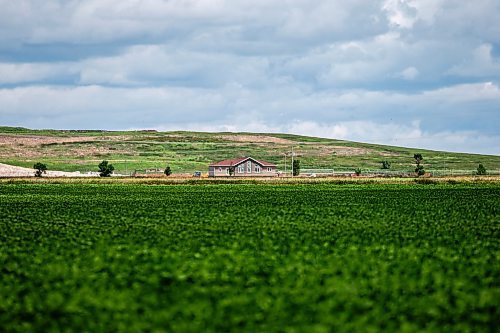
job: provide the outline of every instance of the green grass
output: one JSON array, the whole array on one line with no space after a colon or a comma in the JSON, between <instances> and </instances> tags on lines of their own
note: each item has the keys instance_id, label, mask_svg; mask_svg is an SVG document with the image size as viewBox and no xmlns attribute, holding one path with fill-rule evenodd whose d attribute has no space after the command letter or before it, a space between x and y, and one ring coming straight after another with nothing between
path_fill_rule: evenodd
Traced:
<instances>
[{"instance_id":1,"label":"green grass","mask_svg":"<svg viewBox=\"0 0 500 333\"><path fill-rule=\"evenodd\" d=\"M50 170L73 171L96 171L98 163L104 159L115 162L115 171L121 174L132 169L163 168L169 164L175 173L185 172L190 173L196 170L207 171L210 163L225 159L250 156L277 164L279 169L284 170L284 153L290 151L293 145L303 169L334 169L340 171L352 171L357 168L380 171L382 160L389 160L394 171L411 172L414 168L413 153L421 153L424 158L423 164L426 170L476 170L479 163L483 164L488 171L500 172L500 156L452 153L371 144L285 134L253 133L208 133L179 131L171 132L131 131L76 131L36 130L8 127L0 127L0 139L7 136L12 143L0 145L0 162L14 165L31 167L36 162L45 163ZM28 136L57 139L83 137L79 142L48 142L31 145L14 143L16 138L22 138ZM284 140L288 141L269 142L249 141L241 142L225 138L224 135L242 135Z\"/></svg>"},{"instance_id":2,"label":"green grass","mask_svg":"<svg viewBox=\"0 0 500 333\"><path fill-rule=\"evenodd\" d=\"M95 332L124 331L216 332L492 332L497 329L500 301L499 227L500 189L499 184L310 185L252 185L162 186L106 184L0 184L0 332L52 331Z\"/></svg>"}]
</instances>

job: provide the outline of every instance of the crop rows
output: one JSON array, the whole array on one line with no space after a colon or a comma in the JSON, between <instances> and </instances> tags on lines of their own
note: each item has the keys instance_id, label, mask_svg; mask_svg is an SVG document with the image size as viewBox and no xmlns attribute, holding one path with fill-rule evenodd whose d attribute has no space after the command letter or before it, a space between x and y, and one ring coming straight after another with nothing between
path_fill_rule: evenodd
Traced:
<instances>
[{"instance_id":1,"label":"crop rows","mask_svg":"<svg viewBox=\"0 0 500 333\"><path fill-rule=\"evenodd\" d=\"M214 332L233 331L264 332L374 332L378 331L429 332L494 332L498 323L500 300L499 227L500 187L495 185L243 185L167 186L88 184L1 184L0 192L0 332L50 331L99 332L122 331Z\"/></svg>"}]
</instances>

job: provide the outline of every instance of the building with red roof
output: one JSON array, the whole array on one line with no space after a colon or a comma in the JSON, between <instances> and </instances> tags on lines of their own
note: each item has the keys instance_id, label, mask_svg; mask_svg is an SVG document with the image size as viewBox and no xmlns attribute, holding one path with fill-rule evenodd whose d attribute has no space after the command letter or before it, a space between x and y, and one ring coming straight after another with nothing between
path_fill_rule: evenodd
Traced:
<instances>
[{"instance_id":1,"label":"building with red roof","mask_svg":"<svg viewBox=\"0 0 500 333\"><path fill-rule=\"evenodd\" d=\"M225 160L215 163L209 165L209 177L230 176L230 170L233 168L234 172L232 176L242 177L265 176L269 177L277 175L276 170L277 166L275 164L260 160L257 160L251 157L244 157L242 158Z\"/></svg>"}]
</instances>

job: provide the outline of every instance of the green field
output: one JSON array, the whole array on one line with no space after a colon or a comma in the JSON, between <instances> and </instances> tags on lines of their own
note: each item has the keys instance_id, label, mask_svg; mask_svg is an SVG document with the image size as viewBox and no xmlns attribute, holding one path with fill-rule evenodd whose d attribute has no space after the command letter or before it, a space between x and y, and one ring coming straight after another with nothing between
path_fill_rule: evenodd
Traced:
<instances>
[{"instance_id":1,"label":"green field","mask_svg":"<svg viewBox=\"0 0 500 333\"><path fill-rule=\"evenodd\" d=\"M415 168L413 155L420 152L424 158L423 165L426 170L440 173L453 171L469 175L477 169L479 163L483 164L489 172L500 174L500 156L442 152L419 149L389 146L286 134L266 133L212 133L175 131L171 132L137 131L36 130L0 126L0 163L32 168L33 164L37 162L45 163L50 170L95 172L100 161L107 160L113 164L117 173L129 174L136 170L156 169L163 170L168 164L175 173L190 173L196 170L208 172L208 164L222 160L249 156L275 163L282 172L285 168L285 153L289 154L286 162L290 168L290 153L293 146L296 158L301 160L302 169L333 169L339 172L353 172L357 167L364 170L381 171L382 161L391 162L391 171L412 172Z\"/></svg>"},{"instance_id":2,"label":"green field","mask_svg":"<svg viewBox=\"0 0 500 333\"><path fill-rule=\"evenodd\" d=\"M34 184L2 184L0 191L0 332L56 331L77 332L161 331L174 332L495 332L498 327L500 300L500 251L499 234L500 186L496 184L450 184L264 185L206 185Z\"/></svg>"}]
</instances>

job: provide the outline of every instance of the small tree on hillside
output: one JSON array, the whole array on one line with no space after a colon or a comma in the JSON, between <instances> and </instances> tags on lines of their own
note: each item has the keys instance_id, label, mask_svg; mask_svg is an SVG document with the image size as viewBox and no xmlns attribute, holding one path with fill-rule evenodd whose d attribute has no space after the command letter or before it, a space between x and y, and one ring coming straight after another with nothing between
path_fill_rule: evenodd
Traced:
<instances>
[{"instance_id":1,"label":"small tree on hillside","mask_svg":"<svg viewBox=\"0 0 500 333\"><path fill-rule=\"evenodd\" d=\"M164 169L164 173L166 176L170 176L172 173L170 166L166 166L165 171Z\"/></svg>"},{"instance_id":2,"label":"small tree on hillside","mask_svg":"<svg viewBox=\"0 0 500 333\"><path fill-rule=\"evenodd\" d=\"M418 153L416 154L414 154L415 164L416 162L415 174L416 172L418 176L420 176L425 174L425 171L422 165L420 165L423 159L423 158L422 154Z\"/></svg>"},{"instance_id":3,"label":"small tree on hillside","mask_svg":"<svg viewBox=\"0 0 500 333\"><path fill-rule=\"evenodd\" d=\"M233 176L235 172L235 168L234 166L230 166L228 169L229 171L229 175L232 176Z\"/></svg>"},{"instance_id":4,"label":"small tree on hillside","mask_svg":"<svg viewBox=\"0 0 500 333\"><path fill-rule=\"evenodd\" d=\"M360 176L362 172L361 168L356 168L354 171L357 176Z\"/></svg>"},{"instance_id":5,"label":"small tree on hillside","mask_svg":"<svg viewBox=\"0 0 500 333\"><path fill-rule=\"evenodd\" d=\"M420 165L420 164L423 159L423 158L422 154L418 153L416 154L414 154L414 158L417 166Z\"/></svg>"},{"instance_id":6,"label":"small tree on hillside","mask_svg":"<svg viewBox=\"0 0 500 333\"><path fill-rule=\"evenodd\" d=\"M100 178L101 177L110 177L114 170L114 166L108 163L108 161L104 160L98 165L99 171Z\"/></svg>"},{"instance_id":7,"label":"small tree on hillside","mask_svg":"<svg viewBox=\"0 0 500 333\"><path fill-rule=\"evenodd\" d=\"M45 174L47 170L47 166L44 164L40 162L36 162L33 167L35 170L35 177L42 177L42 174Z\"/></svg>"},{"instance_id":8,"label":"small tree on hillside","mask_svg":"<svg viewBox=\"0 0 500 333\"><path fill-rule=\"evenodd\" d=\"M479 164L477 170L477 175L486 175L487 171L486 173L486 168L482 165L484 164Z\"/></svg>"},{"instance_id":9,"label":"small tree on hillside","mask_svg":"<svg viewBox=\"0 0 500 333\"><path fill-rule=\"evenodd\" d=\"M382 169L390 169L391 167L391 163L389 161L385 160L383 161L382 162Z\"/></svg>"},{"instance_id":10,"label":"small tree on hillside","mask_svg":"<svg viewBox=\"0 0 500 333\"><path fill-rule=\"evenodd\" d=\"M418 176L421 176L425 174L425 170L423 166L419 165L418 165L415 170L415 174L416 172Z\"/></svg>"},{"instance_id":11,"label":"small tree on hillside","mask_svg":"<svg viewBox=\"0 0 500 333\"><path fill-rule=\"evenodd\" d=\"M293 176L298 176L300 173L300 160L295 159L293 162L292 168Z\"/></svg>"}]
</instances>

